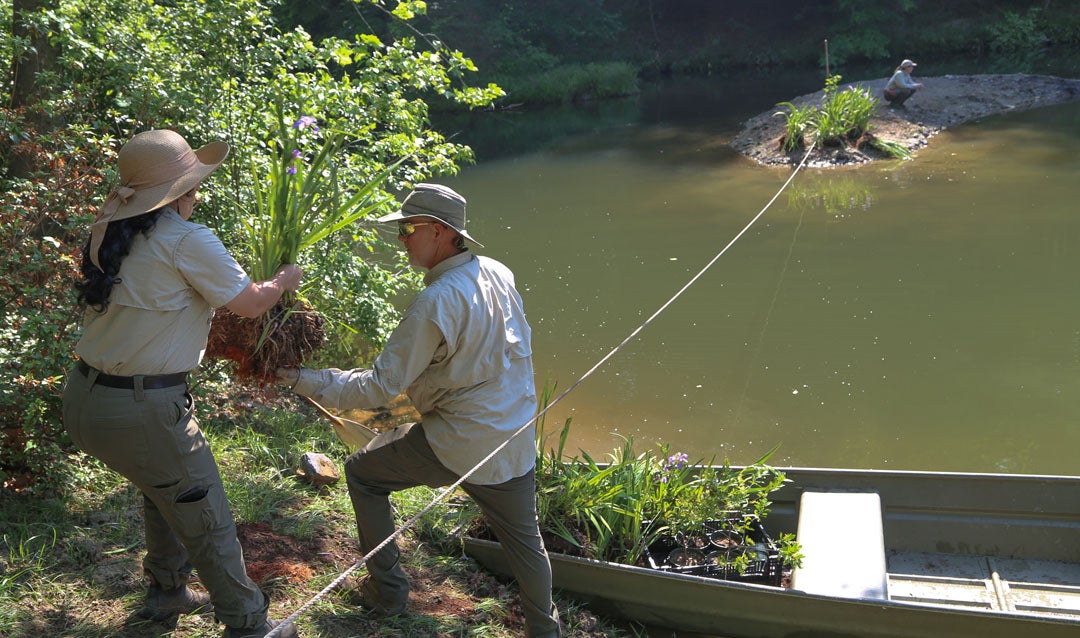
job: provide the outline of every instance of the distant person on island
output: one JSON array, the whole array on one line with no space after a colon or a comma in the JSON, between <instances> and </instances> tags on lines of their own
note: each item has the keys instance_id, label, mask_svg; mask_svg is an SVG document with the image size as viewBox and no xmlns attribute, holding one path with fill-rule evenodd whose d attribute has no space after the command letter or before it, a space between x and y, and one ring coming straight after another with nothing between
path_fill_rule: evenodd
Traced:
<instances>
[{"instance_id":1,"label":"distant person on island","mask_svg":"<svg viewBox=\"0 0 1080 638\"><path fill-rule=\"evenodd\" d=\"M884 90L884 96L889 105L899 108L906 108L904 104L917 90L922 88L923 84L914 81L911 75L917 64L909 59L905 59L895 71Z\"/></svg>"}]
</instances>

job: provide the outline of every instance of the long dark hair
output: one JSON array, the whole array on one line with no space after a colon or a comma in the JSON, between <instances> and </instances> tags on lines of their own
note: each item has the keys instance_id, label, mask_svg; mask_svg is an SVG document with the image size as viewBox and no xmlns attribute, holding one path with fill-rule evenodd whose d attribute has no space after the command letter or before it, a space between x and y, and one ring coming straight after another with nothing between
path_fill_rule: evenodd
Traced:
<instances>
[{"instance_id":1,"label":"long dark hair","mask_svg":"<svg viewBox=\"0 0 1080 638\"><path fill-rule=\"evenodd\" d=\"M103 270L99 270L92 262L89 254L90 240L88 239L82 250L81 279L75 285L78 295L78 303L103 313L107 308L113 286L121 281L117 277L122 261L129 253L135 237L140 233L149 236L164 208L157 209L134 217L108 223L98 256Z\"/></svg>"}]
</instances>

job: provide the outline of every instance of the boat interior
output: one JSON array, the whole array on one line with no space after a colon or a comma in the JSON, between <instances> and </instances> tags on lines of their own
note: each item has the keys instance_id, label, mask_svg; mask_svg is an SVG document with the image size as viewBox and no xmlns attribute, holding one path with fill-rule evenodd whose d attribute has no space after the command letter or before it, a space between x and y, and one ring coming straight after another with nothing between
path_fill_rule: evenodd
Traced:
<instances>
[{"instance_id":1,"label":"boat interior","mask_svg":"<svg viewBox=\"0 0 1080 638\"><path fill-rule=\"evenodd\" d=\"M879 598L902 603L1080 619L1080 478L975 474L825 470L785 468L790 483L777 493L767 526L770 532L796 531L805 556L803 566L793 572L792 588L800 591L855 598Z\"/></svg>"}]
</instances>

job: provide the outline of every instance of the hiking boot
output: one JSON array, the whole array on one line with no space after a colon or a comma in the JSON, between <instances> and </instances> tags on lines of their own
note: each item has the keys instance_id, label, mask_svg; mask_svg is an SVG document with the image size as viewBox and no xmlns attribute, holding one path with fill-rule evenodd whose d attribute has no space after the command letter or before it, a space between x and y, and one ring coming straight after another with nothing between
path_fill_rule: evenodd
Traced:
<instances>
[{"instance_id":1,"label":"hiking boot","mask_svg":"<svg viewBox=\"0 0 1080 638\"><path fill-rule=\"evenodd\" d=\"M172 589L166 589L156 583L152 583L148 588L145 605L139 614L154 621L163 621L175 616L193 613L205 614L213 611L213 606L210 601L210 596L205 592L192 590L186 584Z\"/></svg>"},{"instance_id":2,"label":"hiking boot","mask_svg":"<svg viewBox=\"0 0 1080 638\"><path fill-rule=\"evenodd\" d=\"M377 581L369 575L361 580L357 588L359 604L373 616L379 618L398 616L405 612L407 600L396 605L388 604L382 599Z\"/></svg>"},{"instance_id":3,"label":"hiking boot","mask_svg":"<svg viewBox=\"0 0 1080 638\"><path fill-rule=\"evenodd\" d=\"M299 636L297 629L294 623L290 622L284 623L267 618L262 625L251 628L241 628L227 627L222 635L222 638L261 638L265 636L272 630L280 626L280 628L275 635L276 638L298 638Z\"/></svg>"}]
</instances>

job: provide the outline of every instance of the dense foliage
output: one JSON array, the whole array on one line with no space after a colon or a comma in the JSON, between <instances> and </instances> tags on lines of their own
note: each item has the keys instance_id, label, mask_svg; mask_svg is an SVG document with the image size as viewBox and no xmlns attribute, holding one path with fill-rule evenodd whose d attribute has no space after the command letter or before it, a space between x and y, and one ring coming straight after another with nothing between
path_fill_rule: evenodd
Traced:
<instances>
[{"instance_id":1,"label":"dense foliage","mask_svg":"<svg viewBox=\"0 0 1080 638\"><path fill-rule=\"evenodd\" d=\"M149 0L104 0L90 4L73 0L0 0L0 49L13 61L0 108L0 174L5 194L0 207L0 241L5 246L2 331L0 335L0 420L6 433L0 451L0 481L13 487L21 476L36 475L38 480L59 479L59 380L71 363L79 313L70 290L90 219L112 183L115 152L133 133L152 128L175 128L195 146L223 138L234 147L225 169L218 171L203 189L195 220L209 224L246 261L238 239L245 220L257 212L253 177L277 157L274 139L279 129L273 104L280 102L287 117L313 116L323 127L341 132L348 142L335 158L338 189L350 194L388 168L393 168L377 199L392 206L393 193L430 176L454 173L472 155L466 146L448 141L428 123L428 100L470 109L487 105L502 92L495 86L473 87L474 65L464 55L425 38L359 35L313 41L301 27L286 31L276 28L270 0L209 0L160 3ZM368 218L344 229L302 257L308 300L329 318L330 337L326 357L342 364L357 345L378 344L396 322L391 297L419 280L402 265L393 237L380 235ZM375 7L403 26L424 3L400 2L390 10ZM20 82L32 71L35 82Z\"/></svg>"},{"instance_id":2,"label":"dense foliage","mask_svg":"<svg viewBox=\"0 0 1080 638\"><path fill-rule=\"evenodd\" d=\"M569 85L558 98L532 92L538 77L551 73L603 73L610 62L630 65L642 78L664 74L724 74L739 70L759 70L777 67L818 68L826 66L826 41L831 72L844 65L879 68L884 76L902 59L982 58L998 72L1032 71L1063 48L1080 46L1080 3L1057 0L959 0L947 3L936 0L774 0L768 4L701 0L532 0L526 4L493 0L439 0L414 26L468 52L481 69L480 74L508 90L507 101L559 101L588 96ZM360 24L391 32L395 27L370 8L359 15L348 0L325 2L314 8L301 0L288 0L280 10L285 20L305 25L315 38L356 30Z\"/></svg>"}]
</instances>

